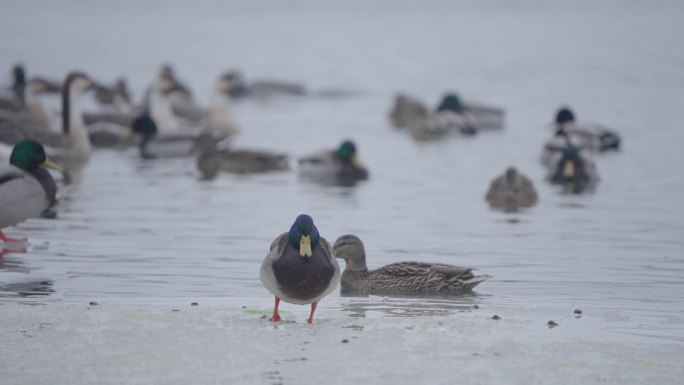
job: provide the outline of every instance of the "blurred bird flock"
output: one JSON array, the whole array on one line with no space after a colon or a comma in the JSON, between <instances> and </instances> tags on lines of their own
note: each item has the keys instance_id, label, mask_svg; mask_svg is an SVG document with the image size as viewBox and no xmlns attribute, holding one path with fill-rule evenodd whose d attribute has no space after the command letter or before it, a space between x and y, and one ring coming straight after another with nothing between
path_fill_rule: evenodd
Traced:
<instances>
[{"instance_id":1,"label":"blurred bird flock","mask_svg":"<svg viewBox=\"0 0 684 385\"><path fill-rule=\"evenodd\" d=\"M343 296L432 297L444 299L477 298L478 292L487 296L489 284L515 280L513 269L503 271L511 276L493 274L498 265L488 265L486 240L469 258L452 246L477 231L490 217L472 214L472 207L485 207L512 232L549 212L566 210L587 211L586 205L602 193L601 182L625 177L602 172L605 158L613 166L630 158L630 147L640 145L627 134L639 130L668 130L634 118L632 127L624 127L630 106L622 114L598 113L606 121L592 122L581 108L591 104L593 113L602 109L593 96L596 85L586 81L552 94L546 88L559 87L548 81L529 81L521 91L528 108L520 114L508 105L514 92L500 96L495 85L505 71L491 66L514 67L520 59L534 71L537 65L545 68L540 76L555 77L552 66L572 66L572 57L559 65L557 59L540 62L524 47L519 55L504 43L508 57L493 54L473 55L445 54L445 50L481 52L473 46L490 38L493 50L502 44L494 22L480 37L462 33L449 37L438 34L449 29L449 17L469 25L475 22L457 14L471 6L475 21L486 20L486 12L500 12L508 20L545 18L561 20L557 40L566 39L562 7L538 10L527 3L452 6L438 2L420 6L383 2L365 7L356 3L349 10L293 3L291 11L273 3L274 10L239 3L238 14L259 20L256 29L240 31L247 42L256 34L254 45L242 44L242 51L223 46L231 54L211 56L211 44L185 37L189 44L205 44L203 61L221 61L210 90L196 88L193 73L200 72L184 60L181 70L173 60L187 54L183 45L157 53L150 37L137 37L150 44L149 54L138 46L136 55L148 54L147 64L133 76L123 72L105 79L90 70L88 60L73 61L70 72L39 73L48 57L32 53L31 39L5 33L3 39L21 45L13 59L4 54L2 60L11 81L0 91L0 231L3 258L29 259L42 245L59 255L59 240L69 228L50 226L69 215L75 200L95 201L99 198L82 196L92 174L107 173L107 162L120 162L129 168L162 170L162 177L193 182L190 187L206 193L205 200L182 205L186 211L236 192L223 186L239 182L248 191L240 215L249 219L240 231L240 217L218 205L209 210L232 225L225 257L241 254L242 271L254 272L231 282L230 286L253 285L259 275L264 286L249 292L275 295L275 308L269 322L280 323L279 301L312 305L307 323L313 323L316 306L324 297L340 291ZM277 67L284 54L280 40L267 36L290 22L288 18L305 20L306 28L318 29L327 17L333 25L318 37L343 50L348 65L341 64L336 71L364 71L358 60L374 53L352 48L367 31L382 37L402 29L395 37L374 38L381 44L402 47L401 39L414 33L410 20L429 25L432 16L438 23L433 39L446 39L441 47L416 50L425 57L406 64L408 52L398 52L371 66L375 72L392 65L397 87L339 82L354 76L315 76L322 88L307 84L307 72L316 70L316 53L301 53L311 59L302 70ZM452 242L437 252L394 252L391 235L412 239L412 229L435 225L435 242ZM437 202L427 221L417 216L414 223L397 213L424 192L433 193ZM250 68L237 68L230 55L262 56L272 64L273 76L250 77ZM292 195L304 190L301 206L293 200L284 211L269 210L268 202L276 201L287 175L296 175ZM43 296L42 289L15 287L0 279L5 299ZM334 33L359 11L361 30L349 41ZM436 81L430 70L465 59L471 63ZM480 191L479 196L470 195L464 218L453 212L459 191ZM321 117L306 127L298 117L296 128L286 122L289 110ZM141 201L155 195L158 183L136 183ZM431 157L434 168L405 167L424 155ZM391 213L382 218L367 208L383 200ZM181 4L140 5L144 14L166 7L179 11ZM541 54L552 54L557 42L540 36ZM375 184L388 186L374 196L358 193ZM242 238L262 243L262 253L239 243ZM567 49L593 44L582 33ZM638 108L650 109L649 91L634 86L633 91L647 93ZM536 148L515 139L515 130L524 131ZM370 134L343 127L361 120ZM477 163L486 164L487 175L473 179ZM573 252L561 241L550 241L566 256ZM448 10L447 16L420 14L431 8ZM281 229L267 239L254 228ZM149 74L147 82L130 86L128 78L141 79L141 73ZM524 238L506 241L509 248L523 247ZM98 238L80 239L92 249L97 249ZM110 211L85 213L95 222ZM202 221L201 213L187 212L188 221ZM672 234L683 229L681 217L670 228ZM539 23L541 31L557 28L554 22ZM535 127L521 127L519 115L534 123ZM624 182L624 187L609 189L608 194L635 187ZM373 244L367 265L364 243ZM682 240L666 239L682 252ZM580 6L567 12L588 17ZM518 254L520 265L514 269L525 269L525 256ZM198 28L202 20L193 10L193 20ZM469 156L454 162L454 152ZM344 218L344 224L334 227L336 217ZM592 101L573 104L584 95ZM608 207L593 208L610 216ZM145 178L148 173L138 171L134 178ZM230 5L216 8L230 14ZM115 74L116 64L111 63L108 73ZM123 47L111 48L125 57ZM619 67L619 59L604 59ZM611 12L596 4L604 16ZM591 19L590 29L602 24ZM357 111L357 119L343 116ZM190 238L184 244L204 242ZM144 249L135 258L145 260ZM155 214L165 221L161 208ZM590 220L575 226L592 226ZM215 14L208 23L216 27ZM13 262L0 267L12 270ZM322 21L308 21L322 14ZM478 146L477 154L466 147ZM417 36L433 35L422 30ZM433 169L440 177L428 175Z\"/></svg>"}]
</instances>

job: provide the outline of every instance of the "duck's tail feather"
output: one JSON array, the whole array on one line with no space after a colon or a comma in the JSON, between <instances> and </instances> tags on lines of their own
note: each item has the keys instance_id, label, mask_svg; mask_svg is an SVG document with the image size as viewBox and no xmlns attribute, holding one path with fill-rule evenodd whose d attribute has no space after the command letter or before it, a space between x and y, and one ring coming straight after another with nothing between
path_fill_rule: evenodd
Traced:
<instances>
[{"instance_id":1,"label":"duck's tail feather","mask_svg":"<svg viewBox=\"0 0 684 385\"><path fill-rule=\"evenodd\" d=\"M493 278L493 276L489 275L479 275L481 276L476 276L470 279L462 281L463 289L464 291L468 291L471 290L479 284L484 281L488 279Z\"/></svg>"}]
</instances>

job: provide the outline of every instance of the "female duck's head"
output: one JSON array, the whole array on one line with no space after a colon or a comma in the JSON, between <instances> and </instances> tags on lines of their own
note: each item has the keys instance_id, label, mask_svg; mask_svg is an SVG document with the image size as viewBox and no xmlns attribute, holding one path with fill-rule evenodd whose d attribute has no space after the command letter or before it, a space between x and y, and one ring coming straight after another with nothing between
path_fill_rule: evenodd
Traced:
<instances>
[{"instance_id":1,"label":"female duck's head","mask_svg":"<svg viewBox=\"0 0 684 385\"><path fill-rule=\"evenodd\" d=\"M313 253L312 250L318 245L320 238L319 232L314 224L313 220L309 215L301 214L296 219L289 231L288 236L288 243L294 248L299 251L300 255L305 258L311 257Z\"/></svg>"},{"instance_id":2,"label":"female duck's head","mask_svg":"<svg viewBox=\"0 0 684 385\"><path fill-rule=\"evenodd\" d=\"M46 155L43 147L38 141L27 139L19 142L14 145L10 158L10 164L25 170L29 170L38 166L42 166L60 171L63 170L57 165L48 159Z\"/></svg>"},{"instance_id":3,"label":"female duck's head","mask_svg":"<svg viewBox=\"0 0 684 385\"><path fill-rule=\"evenodd\" d=\"M348 269L352 270L367 269L366 262L365 248L362 241L356 235L347 234L338 238L333 246L333 253L336 258L340 258L345 260Z\"/></svg>"}]
</instances>

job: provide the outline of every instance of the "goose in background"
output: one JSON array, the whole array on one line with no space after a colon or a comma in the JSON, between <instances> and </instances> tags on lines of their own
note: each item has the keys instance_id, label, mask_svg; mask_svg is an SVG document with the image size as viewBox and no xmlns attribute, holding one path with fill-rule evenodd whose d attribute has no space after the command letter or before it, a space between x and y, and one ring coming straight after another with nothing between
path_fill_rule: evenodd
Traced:
<instances>
[{"instance_id":1,"label":"goose in background","mask_svg":"<svg viewBox=\"0 0 684 385\"><path fill-rule=\"evenodd\" d=\"M437 296L458 295L470 292L475 286L492 277L488 275L474 275L472 269L445 264L417 262L405 262L393 263L373 270L369 270L366 263L366 255L363 243L357 236L348 234L338 238L333 245L333 253L336 258L345 259L346 266L341 277L341 294L346 295L356 295L365 296L369 295L426 296Z\"/></svg>"},{"instance_id":2,"label":"goose in background","mask_svg":"<svg viewBox=\"0 0 684 385\"><path fill-rule=\"evenodd\" d=\"M26 239L10 238L3 233L2 229L9 226L13 226L30 218L37 217L54 202L57 189L55 182L45 167L61 171L60 167L47 158L43 146L35 140L28 139L21 141L14 145L8 163L0 166L0 223L0 242L25 242Z\"/></svg>"},{"instance_id":3,"label":"goose in background","mask_svg":"<svg viewBox=\"0 0 684 385\"><path fill-rule=\"evenodd\" d=\"M336 150L324 150L308 156L298 159L299 169L299 175L304 178L327 184L352 185L359 181L367 180L369 176L367 169L363 165L358 158L356 145L350 140L344 140Z\"/></svg>"},{"instance_id":4,"label":"goose in background","mask_svg":"<svg viewBox=\"0 0 684 385\"><path fill-rule=\"evenodd\" d=\"M213 137L221 139L230 138L234 137L239 133L240 129L231 112L229 96L230 97L231 84L230 75L226 74L218 78L212 97L212 103L203 121L202 125L206 132L210 133Z\"/></svg>"},{"instance_id":5,"label":"goose in background","mask_svg":"<svg viewBox=\"0 0 684 385\"><path fill-rule=\"evenodd\" d=\"M339 265L332 253L330 245L320 234L311 217L305 214L301 214L296 219L289 231L280 235L271 243L270 250L262 262L260 273L260 279L265 288L275 296L275 304L273 314L269 321L276 322L281 320L279 313L279 305L281 300L295 304L311 304L311 311L306 323L313 324L313 317L319 301L335 290L339 283L340 275Z\"/></svg>"}]
</instances>

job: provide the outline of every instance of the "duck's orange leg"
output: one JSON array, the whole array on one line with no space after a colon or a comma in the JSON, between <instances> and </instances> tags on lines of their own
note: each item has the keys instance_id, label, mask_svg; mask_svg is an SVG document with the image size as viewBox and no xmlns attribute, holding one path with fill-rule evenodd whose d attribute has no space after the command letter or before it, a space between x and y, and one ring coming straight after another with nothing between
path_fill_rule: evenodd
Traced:
<instances>
[{"instance_id":1,"label":"duck's orange leg","mask_svg":"<svg viewBox=\"0 0 684 385\"><path fill-rule=\"evenodd\" d=\"M27 238L15 238L9 237L4 234L0 228L0 241L2 241L6 243L22 243L27 241Z\"/></svg>"},{"instance_id":2,"label":"duck's orange leg","mask_svg":"<svg viewBox=\"0 0 684 385\"><path fill-rule=\"evenodd\" d=\"M276 296L275 299L275 304L273 314L269 321L274 322L282 321L281 320L281 318L279 314L278 309L280 301L280 298Z\"/></svg>"},{"instance_id":3,"label":"duck's orange leg","mask_svg":"<svg viewBox=\"0 0 684 385\"><path fill-rule=\"evenodd\" d=\"M316 309L317 305L317 302L315 302L311 304L311 310L310 315L307 321L308 324L312 324L313 323L313 319L314 313Z\"/></svg>"}]
</instances>

